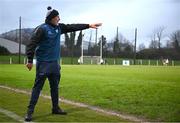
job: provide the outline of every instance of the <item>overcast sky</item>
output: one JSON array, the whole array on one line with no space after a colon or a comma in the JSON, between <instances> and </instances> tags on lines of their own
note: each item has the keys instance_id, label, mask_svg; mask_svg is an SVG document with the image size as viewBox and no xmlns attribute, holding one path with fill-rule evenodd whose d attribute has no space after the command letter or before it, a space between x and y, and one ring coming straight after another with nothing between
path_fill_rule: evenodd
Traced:
<instances>
[{"instance_id":1,"label":"overcast sky","mask_svg":"<svg viewBox=\"0 0 180 123\"><path fill-rule=\"evenodd\" d=\"M131 41L134 39L134 30L137 26L138 30L138 44L142 43L149 44L148 39L149 41L154 29L161 26L165 26L165 33L169 34L176 30L180 29L180 0L0 0L0 33L8 31L12 29L18 28L18 20L19 16L22 16L22 27L26 28L28 27L33 28L44 22L45 16L47 12L47 6L51 6L55 9L59 11L61 19L61 22L66 23L87 23L102 22L103 26L99 30L98 36L103 34L109 41L115 36L116 32L116 27L118 26L120 31L125 37ZM83 33L87 34L86 37L89 37L90 30L87 30ZM92 31L93 33L96 31Z\"/></svg>"}]
</instances>

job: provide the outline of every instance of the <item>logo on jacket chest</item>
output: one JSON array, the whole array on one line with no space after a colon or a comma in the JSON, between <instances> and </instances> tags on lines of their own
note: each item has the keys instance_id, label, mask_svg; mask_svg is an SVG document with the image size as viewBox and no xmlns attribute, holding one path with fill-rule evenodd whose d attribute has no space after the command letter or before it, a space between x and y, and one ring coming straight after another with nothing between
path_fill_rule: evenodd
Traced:
<instances>
[{"instance_id":1,"label":"logo on jacket chest","mask_svg":"<svg viewBox=\"0 0 180 123\"><path fill-rule=\"evenodd\" d=\"M58 33L58 29L56 29L55 32Z\"/></svg>"},{"instance_id":2,"label":"logo on jacket chest","mask_svg":"<svg viewBox=\"0 0 180 123\"><path fill-rule=\"evenodd\" d=\"M51 30L48 31L48 35L55 35L59 32L57 28L56 30L51 31Z\"/></svg>"},{"instance_id":3,"label":"logo on jacket chest","mask_svg":"<svg viewBox=\"0 0 180 123\"><path fill-rule=\"evenodd\" d=\"M53 39L57 37L59 34L59 30L57 29L55 30L48 30L47 33L47 37L49 38L53 38Z\"/></svg>"}]
</instances>

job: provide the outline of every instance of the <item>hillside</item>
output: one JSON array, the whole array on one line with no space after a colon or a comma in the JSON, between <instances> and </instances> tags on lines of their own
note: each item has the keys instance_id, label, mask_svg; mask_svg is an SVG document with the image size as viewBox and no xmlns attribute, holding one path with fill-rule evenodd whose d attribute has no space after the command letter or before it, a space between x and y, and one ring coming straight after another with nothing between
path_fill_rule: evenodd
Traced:
<instances>
[{"instance_id":1,"label":"hillside","mask_svg":"<svg viewBox=\"0 0 180 123\"><path fill-rule=\"evenodd\" d=\"M14 29L16 30L13 30L0 34L0 38L2 38L10 40L18 43L19 41L19 29ZM22 41L22 44L27 45L29 43L31 34L32 34L33 30L33 28L25 28L21 30L22 39L21 37Z\"/></svg>"}]
</instances>

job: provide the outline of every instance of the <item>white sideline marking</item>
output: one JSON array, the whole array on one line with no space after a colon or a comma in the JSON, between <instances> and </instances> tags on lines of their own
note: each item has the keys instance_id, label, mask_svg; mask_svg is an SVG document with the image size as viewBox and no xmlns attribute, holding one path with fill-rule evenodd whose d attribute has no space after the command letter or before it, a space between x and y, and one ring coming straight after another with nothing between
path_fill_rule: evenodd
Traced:
<instances>
[{"instance_id":1,"label":"white sideline marking","mask_svg":"<svg viewBox=\"0 0 180 123\"><path fill-rule=\"evenodd\" d=\"M0 112L4 114L9 117L10 117L15 120L20 122L24 122L24 119L18 115L10 111L0 108Z\"/></svg>"},{"instance_id":2,"label":"white sideline marking","mask_svg":"<svg viewBox=\"0 0 180 123\"><path fill-rule=\"evenodd\" d=\"M88 109L103 113L109 115L116 116L123 119L132 121L137 122L145 122L147 123L147 120L145 119L141 119L134 116L122 114L123 113L116 112L111 110L107 110L93 106L88 105L83 103L76 102L69 100L59 98L60 101L67 104L73 105L79 107L88 108ZM14 91L16 92L30 95L32 93L27 91L22 90L9 87L0 85L0 88L2 88ZM41 94L41 96L47 99L51 99L51 97L46 95Z\"/></svg>"}]
</instances>

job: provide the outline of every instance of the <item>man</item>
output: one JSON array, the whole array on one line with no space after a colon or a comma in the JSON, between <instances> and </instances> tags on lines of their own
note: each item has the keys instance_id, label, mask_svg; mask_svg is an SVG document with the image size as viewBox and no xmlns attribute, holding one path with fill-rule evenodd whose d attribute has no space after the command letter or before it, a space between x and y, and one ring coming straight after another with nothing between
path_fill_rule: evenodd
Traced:
<instances>
[{"instance_id":1,"label":"man","mask_svg":"<svg viewBox=\"0 0 180 123\"><path fill-rule=\"evenodd\" d=\"M55 114L66 115L67 113L61 109L58 105L59 101L58 89L60 78L60 66L58 62L60 58L60 35L65 33L70 32L81 30L89 28L96 28L102 25L101 23L89 24L67 24L67 25L60 23L58 23L60 20L58 11L53 9L50 7L48 7L48 11L46 16L45 23L37 27L34 31L31 38L31 42L27 45L27 49L26 54L27 54L28 62L26 65L30 72L33 66L33 61L34 53L36 56L36 76L34 85L32 89L32 92L30 101L28 107L27 113L25 119L25 121L31 121L32 119L32 115L34 111L34 109L39 97L39 95L45 82L46 78L48 78L50 86L51 97L52 101L52 114Z\"/></svg>"}]
</instances>

